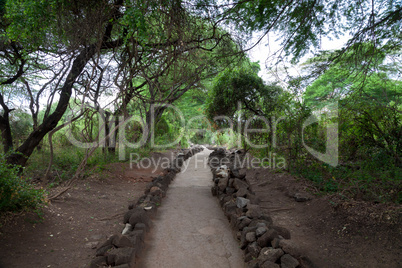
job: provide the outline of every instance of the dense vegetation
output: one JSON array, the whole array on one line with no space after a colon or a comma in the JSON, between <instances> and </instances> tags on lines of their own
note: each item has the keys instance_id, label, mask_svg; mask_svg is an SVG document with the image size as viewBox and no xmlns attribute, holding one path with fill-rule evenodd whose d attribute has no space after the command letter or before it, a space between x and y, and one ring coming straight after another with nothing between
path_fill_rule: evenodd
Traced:
<instances>
[{"instance_id":1,"label":"dense vegetation","mask_svg":"<svg viewBox=\"0 0 402 268\"><path fill-rule=\"evenodd\" d=\"M14 1L0 0L0 122L2 154L1 160L0 211L31 208L44 200L44 192L32 188L25 177L45 172L44 180L54 183L83 176L109 162L127 159L132 151L142 154L165 147L187 146L191 143L214 143L219 145L245 147L259 158L274 154L285 159L287 170L312 180L320 191L340 194L344 198L363 198L380 202L402 202L402 164L401 160L402 140L400 61L402 5L397 1L215 1L211 0L179 1L86 0L82 1L60 0L45 1L23 0ZM260 65L247 59L246 52L272 32L278 36L281 46L268 66L274 69L283 60L304 68L300 75L288 74L286 81L266 82L259 77ZM347 33L350 39L340 50L319 51L321 37L335 37ZM269 131L244 134L245 127L257 129L268 128ZM72 136L77 143L93 144L92 148L72 146ZM251 36L259 33L259 38L250 44Z\"/></svg>"}]
</instances>

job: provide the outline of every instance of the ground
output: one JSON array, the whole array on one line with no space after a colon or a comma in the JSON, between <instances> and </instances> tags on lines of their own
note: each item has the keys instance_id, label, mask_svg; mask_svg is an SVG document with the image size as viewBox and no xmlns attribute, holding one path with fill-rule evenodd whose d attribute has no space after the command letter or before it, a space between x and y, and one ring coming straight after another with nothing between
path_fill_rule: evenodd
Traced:
<instances>
[{"instance_id":1,"label":"ground","mask_svg":"<svg viewBox=\"0 0 402 268\"><path fill-rule=\"evenodd\" d=\"M318 267L402 267L402 213L401 206L380 204L370 202L351 200L342 200L335 195L331 196L317 196L310 182L301 178L296 178L284 172L276 172L264 169L251 169L246 171L246 177L253 189L261 200L264 208L273 218L275 224L289 229L292 241L298 246L303 255L308 257ZM297 203L294 197L297 193L312 200Z\"/></svg>"},{"instance_id":2,"label":"ground","mask_svg":"<svg viewBox=\"0 0 402 268\"><path fill-rule=\"evenodd\" d=\"M301 178L297 179L284 172L276 172L258 169L245 170L248 180L259 197L265 210L273 216L274 223L289 229L294 243L299 244L300 251L319 267L402 267L401 218L401 206L378 204L352 200L346 201L333 196L317 196L313 187L305 180ZM122 216L127 210L127 205L142 195L148 181L162 172L161 168L152 172L153 167L146 169L130 169L128 162L109 165L100 173L80 181L71 189L56 200L48 204L43 210L42 220L33 214L24 214L3 218L0 230L0 267L85 267L94 255L97 244L104 241L107 236L118 233L123 229ZM294 196L295 192L313 199L305 202L296 202ZM156 158L163 155L155 154Z\"/></svg>"},{"instance_id":3,"label":"ground","mask_svg":"<svg viewBox=\"0 0 402 268\"><path fill-rule=\"evenodd\" d=\"M154 169L154 165L146 169L139 169L134 165L131 170L129 163L115 163L107 166L102 172L77 182L74 187L58 198L46 205L40 218L34 213L3 217L0 232L0 267L81 267L86 267L95 255L95 249L98 243L103 243L108 236L121 232L124 227L122 223L123 214L127 211L128 204L137 200L143 193L148 182L163 172L161 168ZM171 156L171 152L164 154L154 154L152 158L159 158L163 156ZM53 188L52 192L59 191L63 188Z\"/></svg>"}]
</instances>

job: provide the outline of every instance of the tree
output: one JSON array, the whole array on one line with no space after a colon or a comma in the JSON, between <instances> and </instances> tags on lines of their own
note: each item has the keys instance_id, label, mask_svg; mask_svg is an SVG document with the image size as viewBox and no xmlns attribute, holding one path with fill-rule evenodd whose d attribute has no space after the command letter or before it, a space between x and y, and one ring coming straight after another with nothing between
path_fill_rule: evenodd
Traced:
<instances>
[{"instance_id":1,"label":"tree","mask_svg":"<svg viewBox=\"0 0 402 268\"><path fill-rule=\"evenodd\" d=\"M63 117L72 97L81 98L83 103L91 99L95 110L100 111L99 98L109 85L114 85L112 91L116 97L114 111L116 115L124 114L127 106L132 102L142 103L148 105L155 103L172 103L182 96L190 88L198 86L201 80L217 72L224 64L227 53L238 52L230 36L219 28L213 21L206 21L198 16L182 1L99 1L95 0L77 1L58 0L50 2L27 0L1 2L0 53L0 85L4 89L0 94L0 104L2 108L0 123L5 151L9 153L8 162L23 166L45 135L54 129ZM21 145L13 150L13 138L10 131L9 116L13 109L4 98L4 92L9 92L16 87L23 91L29 101L33 122L33 130ZM40 100L44 95L49 98L43 118L38 118ZM159 117L164 111L163 105L157 113Z\"/></svg>"},{"instance_id":2,"label":"tree","mask_svg":"<svg viewBox=\"0 0 402 268\"><path fill-rule=\"evenodd\" d=\"M198 1L198 6L204 10L204 16L216 17L230 26L234 24L243 36L244 44L250 44L251 34L256 32L260 33L258 40L244 49L250 49L271 33L275 34L281 42L281 48L276 52L278 60L272 63L277 64L282 61L285 56L296 62L309 52L319 52L322 37L336 38L347 33L350 37L346 44L328 58L328 67L339 62L348 51L355 49L356 44L370 43L375 49L371 54L367 54L367 61L388 50L401 51L401 28L402 6L399 0L386 1L382 0L376 1L349 1L329 0L321 1L311 0L301 1L289 0L285 1L279 0L272 0L268 1L262 0L229 1L220 2L219 1ZM357 66L364 73L365 66Z\"/></svg>"},{"instance_id":3,"label":"tree","mask_svg":"<svg viewBox=\"0 0 402 268\"><path fill-rule=\"evenodd\" d=\"M306 104L313 108L316 107L320 108L331 102L338 101L341 110L341 130L342 144L345 151L344 155L351 160L355 161L360 147L360 158L365 158L366 152L362 149L367 147L371 151L379 150L392 157L397 165L401 164L400 155L402 151L402 145L400 139L402 132L401 82L390 78L388 74L392 74L386 61L386 55L378 53L374 63L366 61L365 54L373 50L369 43L364 50L360 48L364 45L359 46L360 50L354 51L353 59L360 58L362 61L356 62L345 55L344 60L330 68L326 71L307 88L303 97ZM355 64L367 65L368 73L363 76L359 75L355 68ZM322 58L315 58L308 62L311 64L320 64Z\"/></svg>"}]
</instances>

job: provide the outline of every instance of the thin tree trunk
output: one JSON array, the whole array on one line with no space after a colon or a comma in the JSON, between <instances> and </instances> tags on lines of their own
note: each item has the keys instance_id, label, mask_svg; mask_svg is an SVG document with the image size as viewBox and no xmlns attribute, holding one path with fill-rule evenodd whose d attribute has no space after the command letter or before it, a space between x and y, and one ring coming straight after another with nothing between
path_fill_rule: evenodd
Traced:
<instances>
[{"instance_id":1,"label":"thin tree trunk","mask_svg":"<svg viewBox=\"0 0 402 268\"><path fill-rule=\"evenodd\" d=\"M45 182L49 180L51 168L53 163L54 155L52 139L53 134L55 133L66 126L79 119L86 111L87 110L83 110L80 114L69 121L64 123L56 128L49 132L48 137L49 141L50 153L50 158L47 170L46 171L44 178Z\"/></svg>"},{"instance_id":2,"label":"thin tree trunk","mask_svg":"<svg viewBox=\"0 0 402 268\"><path fill-rule=\"evenodd\" d=\"M96 46L93 45L82 50L81 52L74 61L71 69L61 90L59 102L54 112L45 119L42 124L38 126L36 130L34 130L20 147L16 151L18 152L10 154L7 158L7 163L23 166L25 165L28 159L34 150L42 140L47 133L55 128L65 112L68 106L72 92L72 88L75 81L91 58L96 52Z\"/></svg>"}]
</instances>

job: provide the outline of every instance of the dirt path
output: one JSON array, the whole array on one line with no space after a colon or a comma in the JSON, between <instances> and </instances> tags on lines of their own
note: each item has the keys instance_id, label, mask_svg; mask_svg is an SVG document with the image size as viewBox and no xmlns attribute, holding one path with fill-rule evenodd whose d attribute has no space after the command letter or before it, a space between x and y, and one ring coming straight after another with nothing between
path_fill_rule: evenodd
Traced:
<instances>
[{"instance_id":1,"label":"dirt path","mask_svg":"<svg viewBox=\"0 0 402 268\"><path fill-rule=\"evenodd\" d=\"M400 224L390 222L393 216L379 223L377 215L386 215L388 209L385 204L374 204L369 202L345 201L334 208L336 199L330 200L328 196L316 196L308 193L309 185L307 180L296 178L285 172L278 173L260 168L246 170L246 177L252 188L261 201L261 206L264 212L271 215L275 224L286 228L290 231L292 242L297 245L303 255L308 257L318 267L335 267L344 268L355 267L370 268L385 267L393 268L402 267L401 240L402 229ZM296 192L308 196L313 199L306 202L296 202L294 196Z\"/></svg>"},{"instance_id":2,"label":"dirt path","mask_svg":"<svg viewBox=\"0 0 402 268\"><path fill-rule=\"evenodd\" d=\"M208 156L212 151L206 149L191 158L183 165L182 172L178 174L170 186L163 204L159 209L152 229L142 258L139 263L139 267L162 267L166 268L173 267L244 267L243 255L231 231L229 224L216 200L211 194L212 175L209 168L206 164Z\"/></svg>"},{"instance_id":3,"label":"dirt path","mask_svg":"<svg viewBox=\"0 0 402 268\"><path fill-rule=\"evenodd\" d=\"M161 174L163 170L153 166L147 169L130 168L129 163L114 163L105 167L102 173L97 173L86 179L77 181L76 185L58 199L46 205L42 213L42 220L34 214L23 214L14 217L6 222L0 221L0 268L25 268L30 267L39 268L43 267L47 268L68 267L80 268L87 267L94 255L98 245L104 242L107 237L113 234L121 232L124 227L122 220L124 214L127 210L128 204L135 202L143 194L147 184L155 177ZM156 162L161 157L172 157L172 153L155 153L151 156ZM60 190L56 187L53 191L57 192Z\"/></svg>"}]
</instances>

